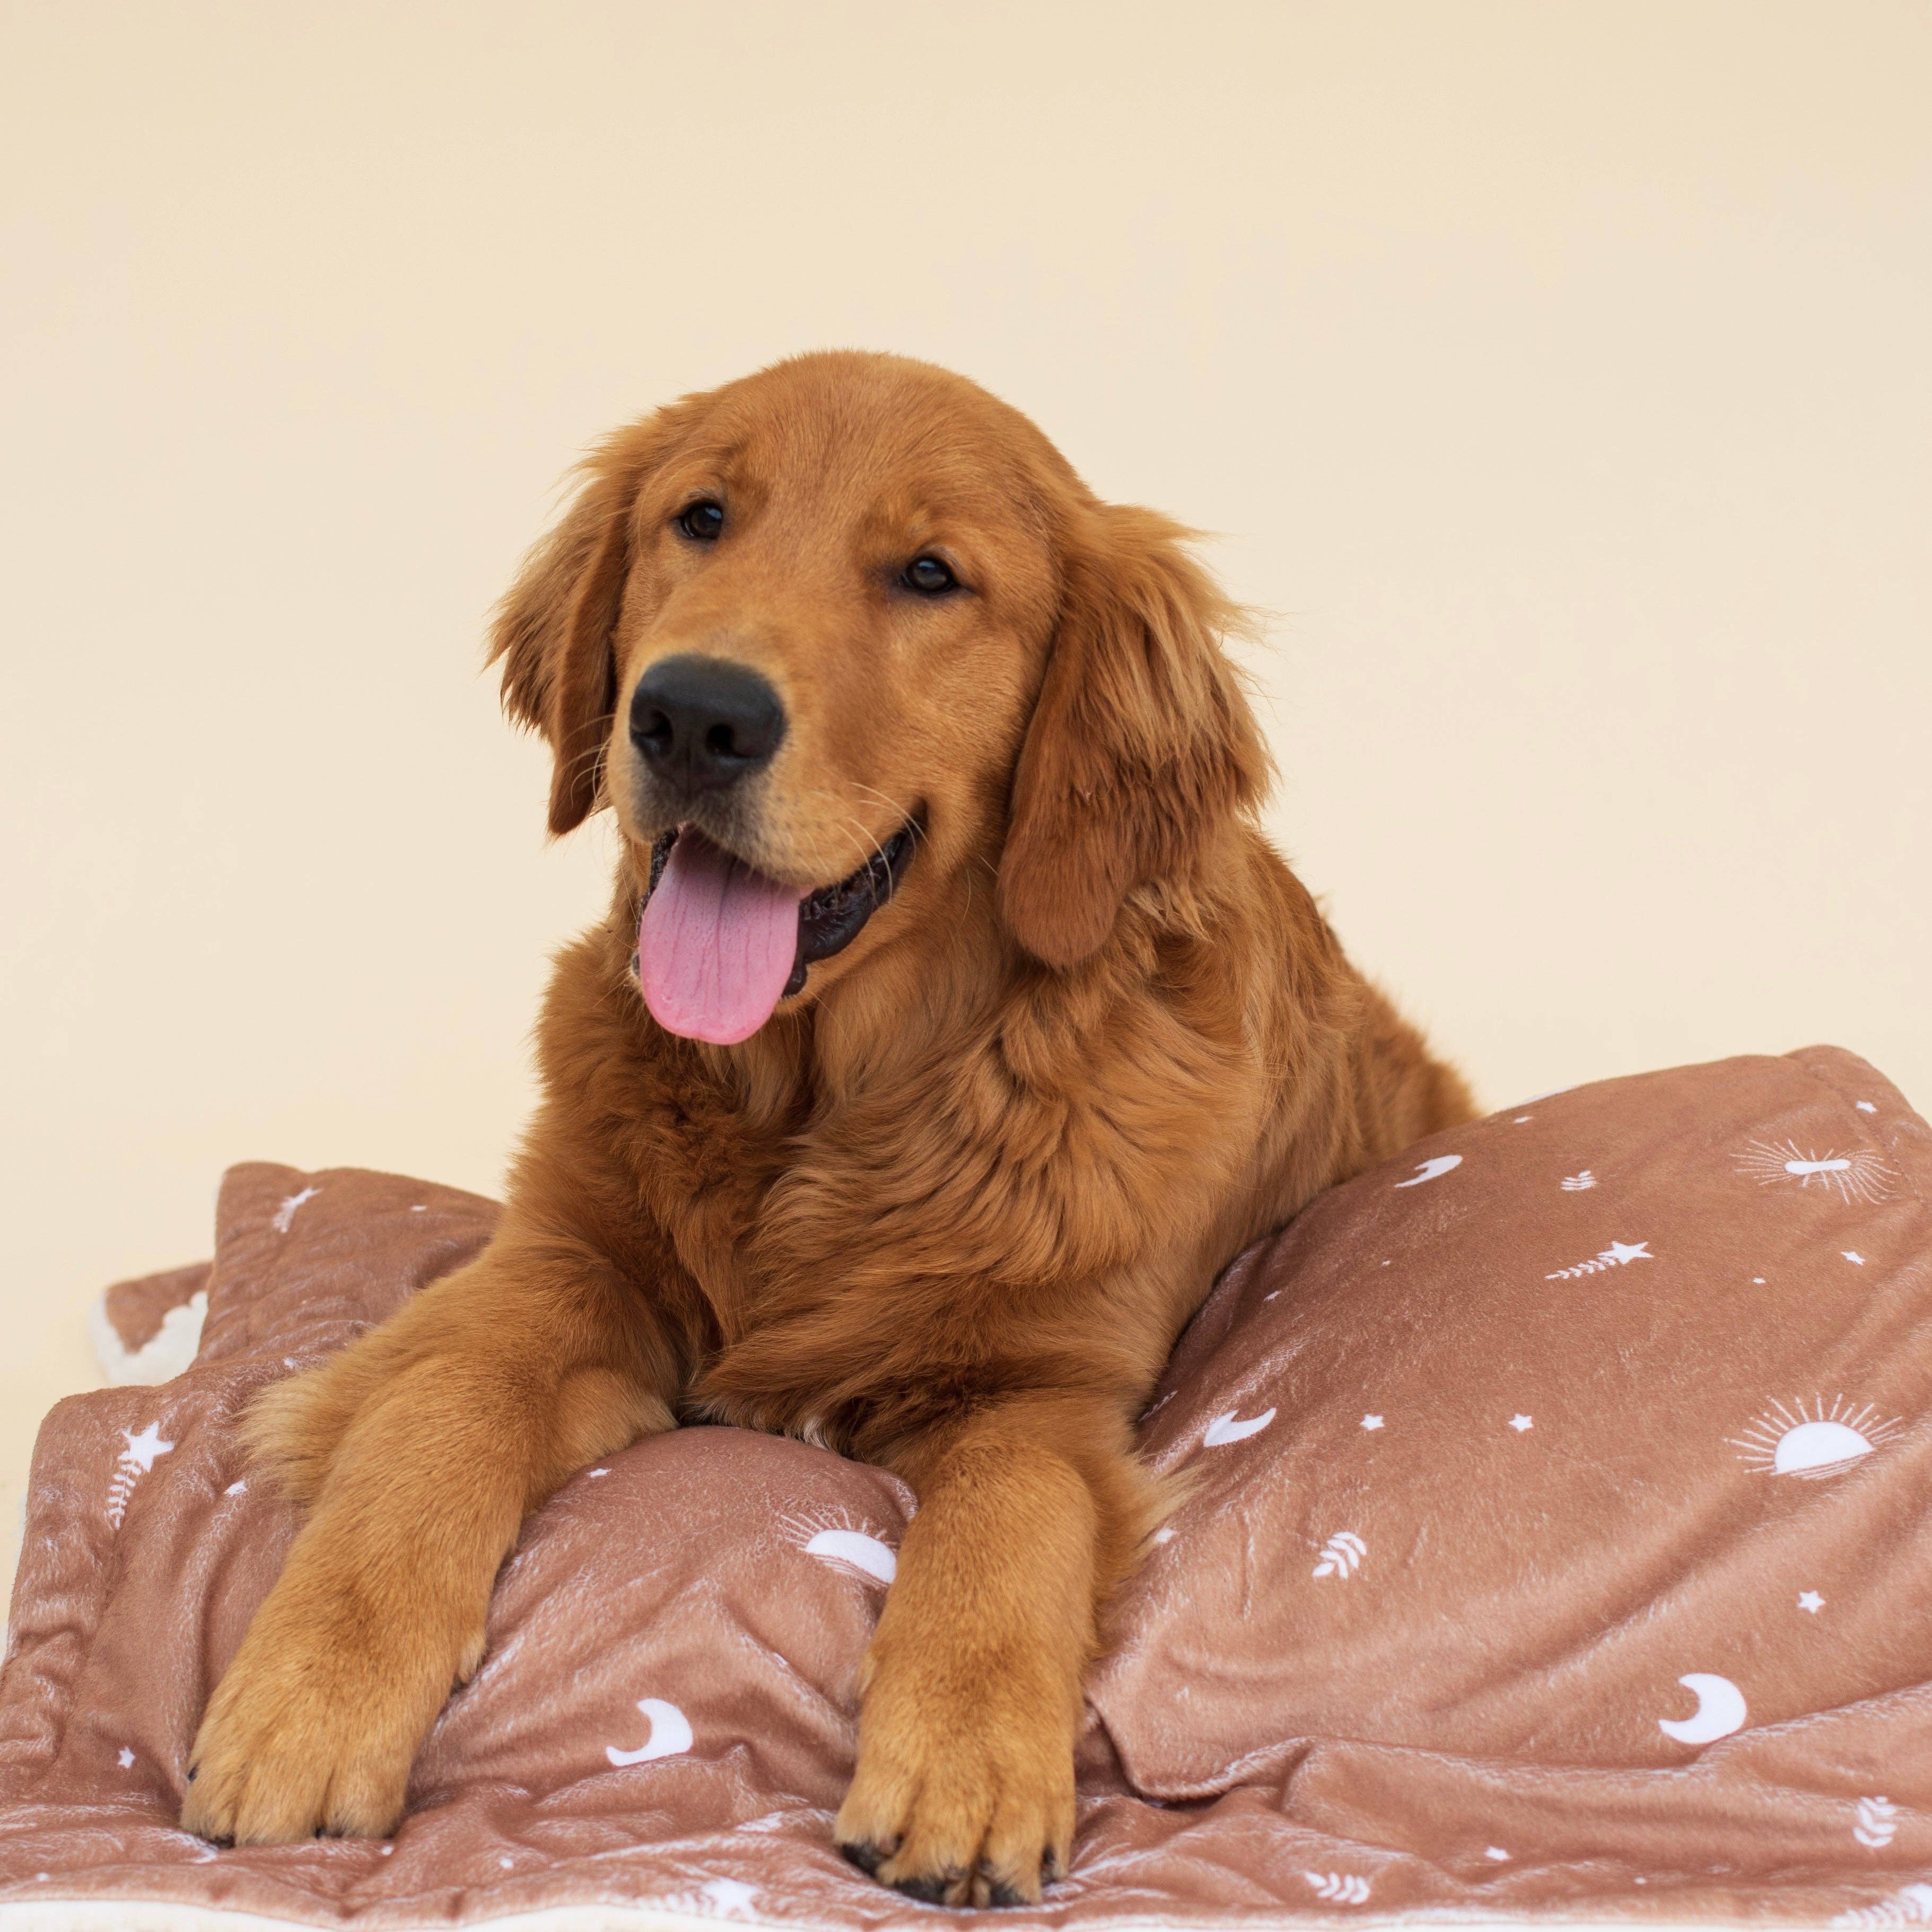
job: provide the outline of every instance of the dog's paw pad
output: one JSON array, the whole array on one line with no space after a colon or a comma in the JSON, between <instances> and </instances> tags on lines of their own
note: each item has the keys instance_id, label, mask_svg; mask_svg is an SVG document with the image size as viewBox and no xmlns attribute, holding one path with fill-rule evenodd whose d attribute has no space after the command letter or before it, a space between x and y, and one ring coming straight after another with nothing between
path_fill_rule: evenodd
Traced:
<instances>
[{"instance_id":1,"label":"dog's paw pad","mask_svg":"<svg viewBox=\"0 0 1932 1932\"><path fill-rule=\"evenodd\" d=\"M875 1844L863 1841L847 1842L841 1841L836 1848L848 1862L869 1876L875 1876L880 1867L891 1854L888 1850Z\"/></svg>"},{"instance_id":2,"label":"dog's paw pad","mask_svg":"<svg viewBox=\"0 0 1932 1932\"><path fill-rule=\"evenodd\" d=\"M956 1871L948 1874L909 1876L895 1880L892 1888L916 1900L930 1904L943 1904L949 1902L949 1895L959 1886L962 1875Z\"/></svg>"}]
</instances>

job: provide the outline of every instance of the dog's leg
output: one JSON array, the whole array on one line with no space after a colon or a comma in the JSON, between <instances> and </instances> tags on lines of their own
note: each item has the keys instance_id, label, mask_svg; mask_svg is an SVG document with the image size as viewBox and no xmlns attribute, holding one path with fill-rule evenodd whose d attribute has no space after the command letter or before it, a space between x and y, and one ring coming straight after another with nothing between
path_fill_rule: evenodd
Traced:
<instances>
[{"instance_id":1,"label":"dog's leg","mask_svg":"<svg viewBox=\"0 0 1932 1932\"><path fill-rule=\"evenodd\" d=\"M920 1506L902 1541L897 1574L862 1670L860 1738L856 1776L834 1827L842 1850L884 1882L928 1902L982 1905L1037 1901L1042 1882L1068 1869L1074 1820L1072 1756L1082 1708L1082 1676L1097 1646L1100 1609L1162 1511L1157 1486L1130 1456L1122 1407L1094 1397L1023 1397L940 1429L892 1460L917 1492Z\"/></svg>"},{"instance_id":2,"label":"dog's leg","mask_svg":"<svg viewBox=\"0 0 1932 1932\"><path fill-rule=\"evenodd\" d=\"M661 1365L615 1276L586 1253L524 1249L500 1238L476 1263L426 1290L395 1317L322 1368L268 1392L250 1432L313 1508L284 1566L209 1703L191 1753L183 1828L212 1839L262 1844L334 1833L382 1834L398 1820L416 1748L452 1690L480 1662L492 1582L526 1514L576 1468L670 1424Z\"/></svg>"}]
</instances>

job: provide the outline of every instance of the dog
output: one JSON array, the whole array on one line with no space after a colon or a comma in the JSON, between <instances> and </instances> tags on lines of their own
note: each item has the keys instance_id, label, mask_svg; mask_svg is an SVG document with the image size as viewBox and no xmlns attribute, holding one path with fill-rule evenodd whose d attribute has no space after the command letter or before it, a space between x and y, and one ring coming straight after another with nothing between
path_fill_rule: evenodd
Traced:
<instances>
[{"instance_id":1,"label":"dog","mask_svg":"<svg viewBox=\"0 0 1932 1932\"><path fill-rule=\"evenodd\" d=\"M1104 1645L1108 1606L1175 1496L1136 1462L1133 1427L1177 1337L1226 1262L1322 1190L1474 1112L1465 1083L1351 967L1310 896L1257 830L1268 757L1224 639L1239 620L1166 518L1098 500L1034 424L964 378L902 358L826 352L677 401L605 440L499 610L490 645L508 711L549 741L552 833L612 808L622 848L609 916L559 956L538 1028L542 1094L487 1250L326 1364L265 1391L244 1423L252 1453L307 1509L286 1564L209 1702L192 1750L184 1826L208 1838L253 1844L392 1829L420 1739L482 1658L491 1585L526 1516L574 1470L686 1420L787 1432L898 1472L920 1500L862 1670L856 1765L833 1835L854 1863L915 1899L962 1905L1029 1903L1070 1864L1083 1672Z\"/></svg>"}]
</instances>

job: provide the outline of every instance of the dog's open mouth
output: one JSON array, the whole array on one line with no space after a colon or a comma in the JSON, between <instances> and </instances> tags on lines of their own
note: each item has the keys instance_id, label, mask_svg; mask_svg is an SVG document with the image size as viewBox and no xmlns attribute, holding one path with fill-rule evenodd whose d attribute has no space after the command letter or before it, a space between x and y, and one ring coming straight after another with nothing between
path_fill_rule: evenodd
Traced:
<instances>
[{"instance_id":1,"label":"dog's open mouth","mask_svg":"<svg viewBox=\"0 0 1932 1932\"><path fill-rule=\"evenodd\" d=\"M844 878L805 895L761 873L690 825L663 833L655 843L633 969L652 1015L670 1031L718 1044L732 1044L749 1036L768 1019L780 1000L803 988L809 964L839 952L854 940L872 914L892 896L911 857L918 828L909 820L867 862Z\"/></svg>"}]
</instances>

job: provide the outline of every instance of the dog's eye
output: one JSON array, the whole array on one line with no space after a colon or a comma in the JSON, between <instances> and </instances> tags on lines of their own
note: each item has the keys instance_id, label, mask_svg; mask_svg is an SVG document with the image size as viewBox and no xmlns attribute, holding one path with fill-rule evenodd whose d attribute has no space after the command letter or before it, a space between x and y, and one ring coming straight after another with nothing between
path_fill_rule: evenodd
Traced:
<instances>
[{"instance_id":1,"label":"dog's eye","mask_svg":"<svg viewBox=\"0 0 1932 1932\"><path fill-rule=\"evenodd\" d=\"M722 506L712 500L700 500L686 507L675 520L678 527L686 536L700 542L714 542L721 533L725 518Z\"/></svg>"},{"instance_id":2,"label":"dog's eye","mask_svg":"<svg viewBox=\"0 0 1932 1932\"><path fill-rule=\"evenodd\" d=\"M926 596L937 596L956 586L958 580L944 561L933 555L922 555L909 564L902 574L902 580L908 587Z\"/></svg>"}]
</instances>

